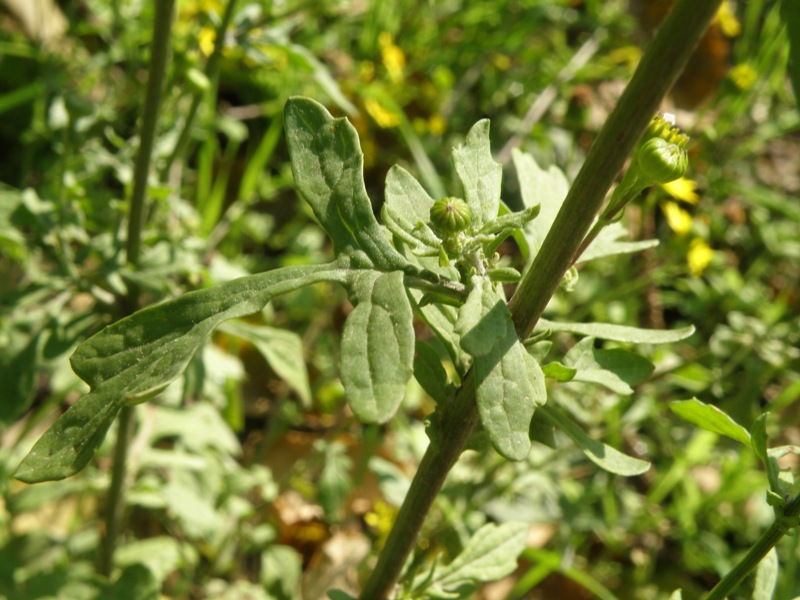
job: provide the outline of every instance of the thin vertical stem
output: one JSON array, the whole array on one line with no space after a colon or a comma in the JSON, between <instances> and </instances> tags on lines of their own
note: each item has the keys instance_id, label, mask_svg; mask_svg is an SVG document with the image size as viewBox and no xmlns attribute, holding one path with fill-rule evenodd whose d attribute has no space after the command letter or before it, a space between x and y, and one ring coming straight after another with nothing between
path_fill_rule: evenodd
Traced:
<instances>
[{"instance_id":1,"label":"thin vertical stem","mask_svg":"<svg viewBox=\"0 0 800 600\"><path fill-rule=\"evenodd\" d=\"M752 572L771 549L784 537L789 527L797 527L796 520L800 514L800 494L785 505L774 523L764 532L741 560L720 581L707 596L705 600L724 600L735 590L745 577Z\"/></svg>"},{"instance_id":2,"label":"thin vertical stem","mask_svg":"<svg viewBox=\"0 0 800 600\"><path fill-rule=\"evenodd\" d=\"M162 171L164 177L168 176L173 165L186 151L189 145L193 125L200 106L207 92L196 91L194 95L178 139ZM205 75L212 84L212 89L216 89L217 72L224 44L226 32L232 20L237 0L228 0L224 13L217 29L213 50L205 66Z\"/></svg>"},{"instance_id":3,"label":"thin vertical stem","mask_svg":"<svg viewBox=\"0 0 800 600\"><path fill-rule=\"evenodd\" d=\"M128 264L134 267L138 266L141 249L141 235L143 224L148 177L161 100L170 52L170 42L175 0L155 0L155 20L151 45L150 66L140 133L140 145L135 162L126 247L126 257ZM112 572L117 541L121 528L124 505L124 488L127 454L133 421L133 408L125 406L120 413L105 519L105 533L101 550L100 573L108 578ZM132 313L138 304L139 289L131 283L123 312Z\"/></svg>"},{"instance_id":4,"label":"thin vertical stem","mask_svg":"<svg viewBox=\"0 0 800 600\"><path fill-rule=\"evenodd\" d=\"M521 337L526 337L532 330L561 281L582 241L600 210L607 192L664 97L684 66L690 54L704 33L722 0L679 0L665 20L629 84L596 140L537 256L510 303L515 326ZM360 595L361 600L383 600L390 595L414 546L425 519L449 471L457 459L478 420L474 384L474 372L470 371L453 402L442 411L441 422L442 439L430 445L423 458L381 554Z\"/></svg>"}]
</instances>

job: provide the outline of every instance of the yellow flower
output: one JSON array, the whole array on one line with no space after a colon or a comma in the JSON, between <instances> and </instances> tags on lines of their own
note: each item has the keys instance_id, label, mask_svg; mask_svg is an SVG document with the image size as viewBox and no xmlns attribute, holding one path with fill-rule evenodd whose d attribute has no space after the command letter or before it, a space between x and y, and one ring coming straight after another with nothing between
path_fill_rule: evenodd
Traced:
<instances>
[{"instance_id":1,"label":"yellow flower","mask_svg":"<svg viewBox=\"0 0 800 600\"><path fill-rule=\"evenodd\" d=\"M660 186L669 194L669 195L676 199L692 204L697 204L699 197L696 191L697 183L693 180L683 177Z\"/></svg>"},{"instance_id":2,"label":"yellow flower","mask_svg":"<svg viewBox=\"0 0 800 600\"><path fill-rule=\"evenodd\" d=\"M753 87L757 79L757 75L753 68L748 65L749 64L742 63L733 68L730 73L730 77L736 87L742 90L747 90Z\"/></svg>"},{"instance_id":3,"label":"yellow flower","mask_svg":"<svg viewBox=\"0 0 800 600\"><path fill-rule=\"evenodd\" d=\"M379 44L381 48L382 61L388 72L390 79L395 83L399 83L403 81L404 77L403 71L405 66L405 55L401 48L395 45L391 34L387 32L382 32L379 36Z\"/></svg>"},{"instance_id":4,"label":"yellow flower","mask_svg":"<svg viewBox=\"0 0 800 600\"><path fill-rule=\"evenodd\" d=\"M687 261L690 272L693 276L700 276L710 263L714 255L714 251L701 239L697 238L692 240L689 251L687 255Z\"/></svg>"},{"instance_id":5,"label":"yellow flower","mask_svg":"<svg viewBox=\"0 0 800 600\"><path fill-rule=\"evenodd\" d=\"M205 56L209 56L213 51L216 37L216 33L214 29L205 27L200 30L198 38L198 44L201 51Z\"/></svg>"},{"instance_id":6,"label":"yellow flower","mask_svg":"<svg viewBox=\"0 0 800 600\"><path fill-rule=\"evenodd\" d=\"M725 35L729 37L735 37L739 35L741 31L741 24L737 18L729 0L724 0L717 13L716 19L719 24L720 28Z\"/></svg>"},{"instance_id":7,"label":"yellow flower","mask_svg":"<svg viewBox=\"0 0 800 600\"><path fill-rule=\"evenodd\" d=\"M446 123L444 119L439 115L432 115L428 120L428 128L431 134L436 135L440 135L445 132L446 127Z\"/></svg>"},{"instance_id":8,"label":"yellow flower","mask_svg":"<svg viewBox=\"0 0 800 600\"><path fill-rule=\"evenodd\" d=\"M367 99L364 104L367 111L381 128L391 128L396 126L399 124L399 120L398 116L382 105L377 101L373 99Z\"/></svg>"},{"instance_id":9,"label":"yellow flower","mask_svg":"<svg viewBox=\"0 0 800 600\"><path fill-rule=\"evenodd\" d=\"M492 57L492 61L495 67L499 70L503 71L508 70L511 66L512 62L508 55L499 53L495 53Z\"/></svg>"},{"instance_id":10,"label":"yellow flower","mask_svg":"<svg viewBox=\"0 0 800 600\"><path fill-rule=\"evenodd\" d=\"M679 235L685 235L691 231L692 225L692 217L688 212L679 207L677 203L669 201L661 202L661 208L667 220L668 224L673 231Z\"/></svg>"},{"instance_id":11,"label":"yellow flower","mask_svg":"<svg viewBox=\"0 0 800 600\"><path fill-rule=\"evenodd\" d=\"M373 510L364 515L364 521L374 530L380 539L385 539L391 529L397 512L397 510L381 500L377 500L373 506Z\"/></svg>"}]
</instances>

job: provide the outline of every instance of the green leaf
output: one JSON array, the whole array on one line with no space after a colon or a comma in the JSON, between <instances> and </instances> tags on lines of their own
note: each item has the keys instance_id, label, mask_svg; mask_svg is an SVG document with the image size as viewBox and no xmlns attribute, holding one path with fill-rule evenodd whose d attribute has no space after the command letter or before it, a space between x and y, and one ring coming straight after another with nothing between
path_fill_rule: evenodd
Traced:
<instances>
[{"instance_id":1,"label":"green leaf","mask_svg":"<svg viewBox=\"0 0 800 600\"><path fill-rule=\"evenodd\" d=\"M289 52L307 64L312 72L312 76L320 86L337 105L346 113L351 116L355 116L358 112L357 108L353 104L343 93L336 80L327 67L321 62L316 57L312 52L303 46L297 44L289 43L282 46Z\"/></svg>"},{"instance_id":2,"label":"green leaf","mask_svg":"<svg viewBox=\"0 0 800 600\"><path fill-rule=\"evenodd\" d=\"M258 326L242 321L233 321L222 325L220 329L228 333L249 341L259 352L278 376L288 383L297 394L305 408L311 408L311 394L306 364L303 354L302 340L298 334L281 329L267 326Z\"/></svg>"},{"instance_id":3,"label":"green leaf","mask_svg":"<svg viewBox=\"0 0 800 600\"><path fill-rule=\"evenodd\" d=\"M628 231L620 222L615 222L603 228L597 237L576 261L579 263L615 255L631 253L655 247L659 244L658 240L629 241L622 239L629 235Z\"/></svg>"},{"instance_id":4,"label":"green leaf","mask_svg":"<svg viewBox=\"0 0 800 600\"><path fill-rule=\"evenodd\" d=\"M788 66L787 64L788 75L793 85L796 106L800 112L800 12L797 0L781 0L781 17L786 26L789 49Z\"/></svg>"},{"instance_id":5,"label":"green leaf","mask_svg":"<svg viewBox=\"0 0 800 600\"><path fill-rule=\"evenodd\" d=\"M466 201L472 211L472 222L475 231L496 218L500 203L502 176L502 166L495 162L492 156L489 136L490 122L485 119L476 123L469 131L462 147L454 149L452 157L456 172L462 184Z\"/></svg>"},{"instance_id":6,"label":"green leaf","mask_svg":"<svg viewBox=\"0 0 800 600\"><path fill-rule=\"evenodd\" d=\"M385 422L393 416L405 396L406 386L413 372L414 342L413 315L403 282L403 273L398 271L383 274L367 271L356 275L349 284L351 299L355 307L346 320L341 343L341 377L350 406L358 418L364 422Z\"/></svg>"},{"instance_id":7,"label":"green leaf","mask_svg":"<svg viewBox=\"0 0 800 600\"><path fill-rule=\"evenodd\" d=\"M324 465L317 484L318 500L323 509L327 523L337 523L340 519L340 512L346 498L353 487L353 483L350 474L352 466L352 460L347 456L345 446L340 442L334 441L325 445L324 452Z\"/></svg>"},{"instance_id":8,"label":"green leaf","mask_svg":"<svg viewBox=\"0 0 800 600\"><path fill-rule=\"evenodd\" d=\"M123 570L116 581L97 596L93 600L159 600L161 586L152 571L144 565L136 563L128 566Z\"/></svg>"},{"instance_id":9,"label":"green leaf","mask_svg":"<svg viewBox=\"0 0 800 600\"><path fill-rule=\"evenodd\" d=\"M779 562L776 549L773 547L763 558L758 565L755 575L755 579L752 600L772 600L775 593L778 579L779 567Z\"/></svg>"},{"instance_id":10,"label":"green leaf","mask_svg":"<svg viewBox=\"0 0 800 600\"><path fill-rule=\"evenodd\" d=\"M322 105L307 98L290 98L286 104L284 115L286 133L295 185L309 204L320 223L332 238L337 255L360 248L380 270L389 271L408 268L410 264L391 244L375 218L370 200L366 192L363 177L363 158L356 130L345 118L334 119Z\"/></svg>"},{"instance_id":11,"label":"green leaf","mask_svg":"<svg viewBox=\"0 0 800 600\"><path fill-rule=\"evenodd\" d=\"M561 410L551 405L540 407L538 413L549 422L563 431L581 450L592 462L608 472L623 476L633 476L642 474L650 468L650 463L624 454L613 448L589 436L571 419Z\"/></svg>"},{"instance_id":12,"label":"green leaf","mask_svg":"<svg viewBox=\"0 0 800 600\"><path fill-rule=\"evenodd\" d=\"M552 362L543 366L543 372L546 377L550 377L560 382L567 382L572 380L577 372L577 369L564 366L564 365L558 362Z\"/></svg>"},{"instance_id":13,"label":"green leaf","mask_svg":"<svg viewBox=\"0 0 800 600\"><path fill-rule=\"evenodd\" d=\"M439 304L428 304L420 306L425 293L416 289L410 289L410 294L416 308L426 323L434 332L445 347L453 362L461 375L465 373L465 367L469 362L469 355L464 352L460 345L460 337L455 331L455 325L458 315L456 307Z\"/></svg>"},{"instance_id":14,"label":"green leaf","mask_svg":"<svg viewBox=\"0 0 800 600\"><path fill-rule=\"evenodd\" d=\"M476 357L474 363L476 383L476 400L481 421L495 449L502 455L511 460L523 460L530 450L529 426L536 406L541 406L546 400L546 390L543 373L537 362L527 352L517 337L513 327L508 327L504 339L493 345L489 353Z\"/></svg>"},{"instance_id":15,"label":"green leaf","mask_svg":"<svg viewBox=\"0 0 800 600\"><path fill-rule=\"evenodd\" d=\"M637 354L621 349L598 349L594 347L594 338L589 337L583 339L570 349L564 358L565 366L576 370L572 380L582 382L599 384L604 386L618 394L629 395L633 393L632 386L640 383L649 377L654 367L651 362Z\"/></svg>"},{"instance_id":16,"label":"green leaf","mask_svg":"<svg viewBox=\"0 0 800 600\"><path fill-rule=\"evenodd\" d=\"M432 579L432 584L445 589L453 589L465 583L476 581L484 582L497 580L510 574L516 569L518 557L525 548L528 534L528 524L520 522L509 522L499 525L489 523L480 528L473 536L458 556L448 565L438 571Z\"/></svg>"},{"instance_id":17,"label":"green leaf","mask_svg":"<svg viewBox=\"0 0 800 600\"><path fill-rule=\"evenodd\" d=\"M356 596L352 596L344 591L337 589L333 589L326 592L330 600L357 600Z\"/></svg>"},{"instance_id":18,"label":"green leaf","mask_svg":"<svg viewBox=\"0 0 800 600\"><path fill-rule=\"evenodd\" d=\"M405 242L417 248L436 250L441 246L441 241L427 224L430 220L430 210L434 203L434 199L429 196L422 186L410 173L398 166L393 166L387 175L385 189L385 202L381 212L384 222L391 231Z\"/></svg>"},{"instance_id":19,"label":"green leaf","mask_svg":"<svg viewBox=\"0 0 800 600\"><path fill-rule=\"evenodd\" d=\"M538 216L541 206L538 204L516 212L510 212L497 217L493 220L485 224L478 233L488 235L495 234L504 231L510 232L523 227L529 222Z\"/></svg>"},{"instance_id":20,"label":"green leaf","mask_svg":"<svg viewBox=\"0 0 800 600\"><path fill-rule=\"evenodd\" d=\"M540 319L535 329L537 331L559 331L594 337L612 341L657 344L677 342L691 336L695 330L693 326L672 330L661 330L647 329L601 323L582 323L556 322L545 319Z\"/></svg>"},{"instance_id":21,"label":"green leaf","mask_svg":"<svg viewBox=\"0 0 800 600\"><path fill-rule=\"evenodd\" d=\"M706 404L693 397L689 400L670 402L670 407L673 412L685 420L712 432L726 436L740 442L748 447L752 447L751 438L747 430L737 423L722 410L714 406Z\"/></svg>"},{"instance_id":22,"label":"green leaf","mask_svg":"<svg viewBox=\"0 0 800 600\"><path fill-rule=\"evenodd\" d=\"M302 575L302 560L297 551L293 547L282 545L269 545L261 556L261 583L270 595L277 598L290 599L299 597L299 588Z\"/></svg>"},{"instance_id":23,"label":"green leaf","mask_svg":"<svg viewBox=\"0 0 800 600\"><path fill-rule=\"evenodd\" d=\"M15 477L30 483L67 477L81 470L91 459L117 414L125 403L135 404L153 397L181 374L196 351L211 331L221 322L256 312L274 297L320 281L346 282L349 273L343 260L326 265L290 267L241 278L210 288L187 293L179 298L144 309L107 327L80 345L71 358L73 370L90 385L92 391L67 410L40 438L18 468Z\"/></svg>"},{"instance_id":24,"label":"green leaf","mask_svg":"<svg viewBox=\"0 0 800 600\"><path fill-rule=\"evenodd\" d=\"M492 282L487 278L473 279L474 286L465 302L458 311L458 319L455 324L455 331L460 337L460 344L463 350L474 357L487 355L492 349L496 343L505 338L508 330L513 328L511 321L511 314L504 300L495 292Z\"/></svg>"},{"instance_id":25,"label":"green leaf","mask_svg":"<svg viewBox=\"0 0 800 600\"><path fill-rule=\"evenodd\" d=\"M15 355L7 357L0 355L0 387L3 391L3 399L0 403L0 422L10 423L23 414L30 406L33 401L39 357L39 344L42 333L38 333L29 340L25 347Z\"/></svg>"},{"instance_id":26,"label":"green leaf","mask_svg":"<svg viewBox=\"0 0 800 600\"><path fill-rule=\"evenodd\" d=\"M415 340L414 376L428 395L441 405L449 399L451 394L451 386L446 372L442 364L440 356L432 345L422 340Z\"/></svg>"},{"instance_id":27,"label":"green leaf","mask_svg":"<svg viewBox=\"0 0 800 600\"><path fill-rule=\"evenodd\" d=\"M530 261L539 250L566 196L569 186L567 179L563 172L555 166L551 166L546 170L542 169L530 155L514 150L512 156L519 181L521 194L524 205L529 208L539 204L541 208L538 217L526 225L523 231L526 239L531 247Z\"/></svg>"}]
</instances>

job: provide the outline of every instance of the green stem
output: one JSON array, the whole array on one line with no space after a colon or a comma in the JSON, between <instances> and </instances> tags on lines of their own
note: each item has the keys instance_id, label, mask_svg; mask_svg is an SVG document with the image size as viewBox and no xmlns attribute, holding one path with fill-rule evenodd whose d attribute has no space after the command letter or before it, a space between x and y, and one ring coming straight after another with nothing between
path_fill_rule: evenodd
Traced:
<instances>
[{"instance_id":1,"label":"green stem","mask_svg":"<svg viewBox=\"0 0 800 600\"><path fill-rule=\"evenodd\" d=\"M737 565L723 577L707 596L705 600L723 600L728 597L748 574L755 569L764 557L783 537L787 532L787 523L800 514L800 494L783 507L782 514L759 538Z\"/></svg>"},{"instance_id":2,"label":"green stem","mask_svg":"<svg viewBox=\"0 0 800 600\"><path fill-rule=\"evenodd\" d=\"M170 42L175 0L155 0L155 20L151 45L150 66L140 133L140 145L135 162L126 247L126 262L135 269L139 262L141 249L141 237L149 172L161 100L170 52ZM117 540L121 527L124 504L123 486L126 475L126 461L132 423L132 407L124 407L120 414L111 479L105 518L105 534L103 540L100 573L107 577L111 575ZM129 314L135 311L138 302L139 288L131 283L123 311Z\"/></svg>"},{"instance_id":3,"label":"green stem","mask_svg":"<svg viewBox=\"0 0 800 600\"><path fill-rule=\"evenodd\" d=\"M179 137L162 171L162 175L166 178L175 162L182 157L188 148L195 119L200 106L206 96L206 92L196 91L194 95ZM232 20L237 0L228 0L223 16L216 31L214 46L213 50L206 63L205 74L209 81L215 82L217 78L219 62L224 46L225 36ZM212 88L217 88L215 83Z\"/></svg>"},{"instance_id":4,"label":"green stem","mask_svg":"<svg viewBox=\"0 0 800 600\"><path fill-rule=\"evenodd\" d=\"M679 0L665 20L629 84L596 140L537 256L510 303L514 322L521 339L528 337L572 262L575 254L601 208L605 195L667 92L677 77L711 21L721 1ZM412 550L425 519L449 471L458 458L478 419L474 386L474 373L470 371L453 402L441 410L441 439L428 447L380 556L360 595L361 600L383 600L391 593Z\"/></svg>"}]
</instances>

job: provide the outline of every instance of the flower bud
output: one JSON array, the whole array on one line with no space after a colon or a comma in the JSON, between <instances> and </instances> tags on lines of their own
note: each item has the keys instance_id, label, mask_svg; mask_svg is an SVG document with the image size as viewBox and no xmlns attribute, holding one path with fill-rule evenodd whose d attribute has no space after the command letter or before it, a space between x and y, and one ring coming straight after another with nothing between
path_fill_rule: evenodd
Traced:
<instances>
[{"instance_id":1,"label":"flower bud","mask_svg":"<svg viewBox=\"0 0 800 600\"><path fill-rule=\"evenodd\" d=\"M452 235L465 230L470 226L472 216L470 207L464 200L454 197L445 197L435 202L430 211L430 215L431 223L435 230L445 235Z\"/></svg>"},{"instance_id":2,"label":"flower bud","mask_svg":"<svg viewBox=\"0 0 800 600\"><path fill-rule=\"evenodd\" d=\"M683 176L688 166L688 157L686 151L680 144L658 137L654 137L641 144L636 151L635 158L641 171L645 178L653 183L662 184L671 182Z\"/></svg>"}]
</instances>

